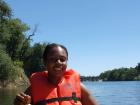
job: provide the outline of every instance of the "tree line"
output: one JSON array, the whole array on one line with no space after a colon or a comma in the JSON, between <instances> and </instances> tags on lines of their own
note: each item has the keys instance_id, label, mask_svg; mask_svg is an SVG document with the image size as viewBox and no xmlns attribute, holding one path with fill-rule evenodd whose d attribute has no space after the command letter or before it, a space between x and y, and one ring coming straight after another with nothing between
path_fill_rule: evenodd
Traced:
<instances>
[{"instance_id":1,"label":"tree line","mask_svg":"<svg viewBox=\"0 0 140 105\"><path fill-rule=\"evenodd\" d=\"M140 80L140 63L138 63L138 65L136 67L132 68L133 67L127 68L120 68L106 71L106 72L100 74L99 78L105 81L127 81Z\"/></svg>"},{"instance_id":2,"label":"tree line","mask_svg":"<svg viewBox=\"0 0 140 105\"><path fill-rule=\"evenodd\" d=\"M121 68L110 70L108 70L102 73L98 76L81 76L81 80L84 81L100 81L98 80L107 81L129 81L140 80L140 63L138 63L136 67L124 68L123 67Z\"/></svg>"}]
</instances>

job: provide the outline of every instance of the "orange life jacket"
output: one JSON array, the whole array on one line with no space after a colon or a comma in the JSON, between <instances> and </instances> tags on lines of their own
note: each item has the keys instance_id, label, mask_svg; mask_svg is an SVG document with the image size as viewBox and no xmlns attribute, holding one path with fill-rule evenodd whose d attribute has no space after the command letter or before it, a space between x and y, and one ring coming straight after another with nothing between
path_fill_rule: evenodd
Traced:
<instances>
[{"instance_id":1,"label":"orange life jacket","mask_svg":"<svg viewBox=\"0 0 140 105\"><path fill-rule=\"evenodd\" d=\"M48 73L47 71L41 72L33 73L30 79L31 83L31 86L33 102L36 105L82 105L80 101L81 95L80 78L79 74L73 70L67 70L64 75L64 79L56 86L52 85L54 84L49 83L47 77L48 77Z\"/></svg>"}]
</instances>

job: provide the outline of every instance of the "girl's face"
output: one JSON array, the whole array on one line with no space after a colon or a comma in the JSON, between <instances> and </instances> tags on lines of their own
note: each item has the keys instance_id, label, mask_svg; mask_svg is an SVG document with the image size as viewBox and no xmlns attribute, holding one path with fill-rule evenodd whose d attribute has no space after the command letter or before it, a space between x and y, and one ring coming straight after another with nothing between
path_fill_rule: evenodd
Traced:
<instances>
[{"instance_id":1,"label":"girl's face","mask_svg":"<svg viewBox=\"0 0 140 105\"><path fill-rule=\"evenodd\" d=\"M67 65L67 61L68 57L67 59L67 54L65 50L63 48L59 47L55 47L51 49L48 54L45 62L46 63L46 67L48 71L49 76L55 77L59 77L58 78L63 76L65 71L66 71Z\"/></svg>"}]
</instances>

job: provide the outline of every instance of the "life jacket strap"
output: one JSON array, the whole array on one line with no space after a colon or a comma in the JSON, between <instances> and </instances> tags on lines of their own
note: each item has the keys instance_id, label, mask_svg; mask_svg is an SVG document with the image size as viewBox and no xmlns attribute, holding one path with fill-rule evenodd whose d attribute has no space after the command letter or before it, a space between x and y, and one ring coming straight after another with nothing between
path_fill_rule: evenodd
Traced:
<instances>
[{"instance_id":1,"label":"life jacket strap","mask_svg":"<svg viewBox=\"0 0 140 105\"><path fill-rule=\"evenodd\" d=\"M57 101L59 102L63 101L67 101L74 100L75 103L78 103L76 102L81 100L81 99L77 97L72 97L74 96L70 97L62 97L56 98L46 99L48 100L45 99L37 102L35 105L46 105L48 103L56 102Z\"/></svg>"}]
</instances>

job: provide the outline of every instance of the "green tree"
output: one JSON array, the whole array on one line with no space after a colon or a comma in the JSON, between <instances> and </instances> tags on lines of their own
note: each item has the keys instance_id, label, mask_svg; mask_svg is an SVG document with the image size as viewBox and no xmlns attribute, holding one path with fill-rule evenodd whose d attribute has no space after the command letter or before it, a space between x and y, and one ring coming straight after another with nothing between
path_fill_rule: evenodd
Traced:
<instances>
[{"instance_id":1,"label":"green tree","mask_svg":"<svg viewBox=\"0 0 140 105\"><path fill-rule=\"evenodd\" d=\"M18 72L15 72L15 69L11 59L8 55L9 54L4 53L6 52L1 49L0 50L0 80L3 86L5 87L9 82L14 80L16 77L16 73Z\"/></svg>"},{"instance_id":2,"label":"green tree","mask_svg":"<svg viewBox=\"0 0 140 105\"><path fill-rule=\"evenodd\" d=\"M5 1L1 0L0 1L0 20L9 18L10 16L11 18L11 9Z\"/></svg>"},{"instance_id":3,"label":"green tree","mask_svg":"<svg viewBox=\"0 0 140 105\"><path fill-rule=\"evenodd\" d=\"M109 71L106 71L100 74L99 78L105 81L107 81L110 75L111 71L112 70L107 70Z\"/></svg>"},{"instance_id":4,"label":"green tree","mask_svg":"<svg viewBox=\"0 0 140 105\"><path fill-rule=\"evenodd\" d=\"M138 63L138 64L135 68L137 71L139 76L140 74L140 63Z\"/></svg>"},{"instance_id":5,"label":"green tree","mask_svg":"<svg viewBox=\"0 0 140 105\"><path fill-rule=\"evenodd\" d=\"M135 80L136 80L140 77L137 77L137 72L135 68L120 68L116 69L110 70L100 74L99 78L103 80L114 81L125 81L132 80L130 81Z\"/></svg>"},{"instance_id":6,"label":"green tree","mask_svg":"<svg viewBox=\"0 0 140 105\"><path fill-rule=\"evenodd\" d=\"M136 70L133 68L129 68L125 73L125 77L126 75L125 80L130 81L130 80L134 80L134 79L136 75Z\"/></svg>"},{"instance_id":7,"label":"green tree","mask_svg":"<svg viewBox=\"0 0 140 105\"><path fill-rule=\"evenodd\" d=\"M24 79L25 77L23 69L24 69L28 76L33 72L35 72L43 70L44 64L43 66L42 58L42 54L46 45L47 44L43 44L37 43L32 46L30 45L32 39L31 39L35 34L37 27L36 27L31 35L26 35L26 33L29 29L29 27L19 19L15 18L13 18L12 13L12 11L8 4L3 0L0 0L0 80L4 85L8 83L10 82L8 81L14 82L21 77L22 78Z\"/></svg>"},{"instance_id":8,"label":"green tree","mask_svg":"<svg viewBox=\"0 0 140 105\"><path fill-rule=\"evenodd\" d=\"M11 20L10 20L8 25L9 29L10 37L8 41L7 40L7 44L6 49L10 57L14 60L20 59L19 58L21 49L22 49L23 44L26 39L25 35L23 34L29 29L26 24L24 24L18 19L13 19Z\"/></svg>"},{"instance_id":9,"label":"green tree","mask_svg":"<svg viewBox=\"0 0 140 105\"><path fill-rule=\"evenodd\" d=\"M0 81L2 82L3 86L5 86L10 82L14 82L16 78L20 76L24 77L23 74L23 61L20 60L20 57L21 49L25 48L26 47L25 46L29 45L29 41L26 41L27 38L26 37L25 32L29 29L27 25L21 22L21 20L19 19L12 18L12 13L11 9L7 3L5 1L1 0L0 1ZM23 49L25 50L27 49ZM24 45L24 48L23 46Z\"/></svg>"},{"instance_id":10,"label":"green tree","mask_svg":"<svg viewBox=\"0 0 140 105\"><path fill-rule=\"evenodd\" d=\"M8 32L6 30L7 25L9 18L10 20L11 14L11 9L5 1L1 0L0 1L0 43L6 44L7 39L8 41L9 36Z\"/></svg>"},{"instance_id":11,"label":"green tree","mask_svg":"<svg viewBox=\"0 0 140 105\"><path fill-rule=\"evenodd\" d=\"M43 44L37 43L29 50L28 55L25 59L24 64L24 68L27 75L28 76L30 76L33 72L42 71L44 66L43 62L42 57L46 44L45 43Z\"/></svg>"},{"instance_id":12,"label":"green tree","mask_svg":"<svg viewBox=\"0 0 140 105\"><path fill-rule=\"evenodd\" d=\"M24 41L26 40L25 33L25 32L29 30L29 28L26 24L22 23L20 19L16 19L12 18L11 8L10 8L7 3L2 0L0 0L0 11L1 15L0 24L1 22L0 27L0 44L1 44L6 47L5 48L6 52L8 53L12 60L17 60L19 58L21 49L22 49Z\"/></svg>"}]
</instances>

